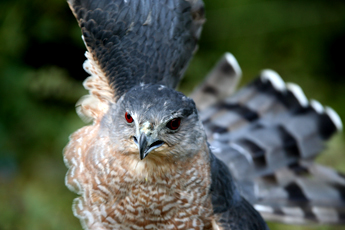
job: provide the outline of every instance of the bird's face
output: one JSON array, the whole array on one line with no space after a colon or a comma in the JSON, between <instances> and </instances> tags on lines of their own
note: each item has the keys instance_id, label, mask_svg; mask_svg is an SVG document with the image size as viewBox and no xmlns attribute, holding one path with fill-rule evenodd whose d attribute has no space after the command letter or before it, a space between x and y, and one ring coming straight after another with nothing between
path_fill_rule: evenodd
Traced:
<instances>
[{"instance_id":1,"label":"bird's face","mask_svg":"<svg viewBox=\"0 0 345 230\"><path fill-rule=\"evenodd\" d=\"M126 93L110 110L108 126L112 141L116 144L119 151L124 154L134 154L140 160L146 160L164 157L164 159L177 160L183 160L195 154L200 149L200 145L205 141L206 137L201 122L199 121L197 111L194 103L191 99L172 89L158 85L144 85L135 87Z\"/></svg>"}]
</instances>

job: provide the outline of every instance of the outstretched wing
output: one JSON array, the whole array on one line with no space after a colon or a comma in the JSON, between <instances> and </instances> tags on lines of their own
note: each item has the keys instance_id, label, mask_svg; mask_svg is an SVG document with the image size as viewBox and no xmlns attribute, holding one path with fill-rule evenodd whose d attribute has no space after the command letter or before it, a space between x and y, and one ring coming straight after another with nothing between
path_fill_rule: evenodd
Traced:
<instances>
[{"instance_id":1,"label":"outstretched wing","mask_svg":"<svg viewBox=\"0 0 345 230\"><path fill-rule=\"evenodd\" d=\"M101 82L109 84L115 100L135 85L142 83L156 83L175 88L180 80L196 48L204 18L202 0L165 0L161 1L153 0L69 0L68 2L81 28L85 44L89 52L87 56L90 62L83 66L89 73L104 77ZM94 87L86 84L86 88L90 90Z\"/></svg>"},{"instance_id":2,"label":"outstretched wing","mask_svg":"<svg viewBox=\"0 0 345 230\"><path fill-rule=\"evenodd\" d=\"M315 100L308 100L297 85L284 82L276 72L269 70L261 72L260 77L231 96L217 102L201 111L200 116L204 123L214 154L228 166L243 196L268 220L276 220L288 223L306 223L310 222L333 223L345 223L345 181L344 176L334 170L317 164L313 161L324 148L324 144L334 133L342 128L342 124L338 115L330 108L324 107Z\"/></svg>"}]
</instances>

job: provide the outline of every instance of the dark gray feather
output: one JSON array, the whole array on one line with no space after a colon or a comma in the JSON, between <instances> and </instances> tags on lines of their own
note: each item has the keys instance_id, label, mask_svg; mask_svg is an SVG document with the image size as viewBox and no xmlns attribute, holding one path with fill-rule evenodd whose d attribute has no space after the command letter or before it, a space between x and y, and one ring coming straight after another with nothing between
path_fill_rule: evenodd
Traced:
<instances>
[{"instance_id":1,"label":"dark gray feather","mask_svg":"<svg viewBox=\"0 0 345 230\"><path fill-rule=\"evenodd\" d=\"M102 0L98 1L88 0L70 0L69 3L80 25L86 46L107 78L114 91L117 98L134 86L141 83L161 84L173 88L178 84L196 47L204 17L202 1L168 0L163 1L149 0L140 1L128 0Z\"/></svg>"},{"instance_id":2,"label":"dark gray feather","mask_svg":"<svg viewBox=\"0 0 345 230\"><path fill-rule=\"evenodd\" d=\"M234 230L263 230L268 229L266 224L260 215L240 194L236 187L229 170L227 166L221 161L215 157L210 150L211 171L212 177L211 192L212 198L212 202L214 213L220 218L217 222L223 229Z\"/></svg>"}]
</instances>

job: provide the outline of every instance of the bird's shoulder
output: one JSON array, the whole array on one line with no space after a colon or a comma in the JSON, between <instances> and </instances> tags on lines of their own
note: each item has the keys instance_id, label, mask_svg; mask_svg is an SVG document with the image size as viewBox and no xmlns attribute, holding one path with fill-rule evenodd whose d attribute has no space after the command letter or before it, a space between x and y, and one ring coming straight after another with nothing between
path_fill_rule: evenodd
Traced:
<instances>
[{"instance_id":1,"label":"bird's shoulder","mask_svg":"<svg viewBox=\"0 0 345 230\"><path fill-rule=\"evenodd\" d=\"M213 210L217 224L221 229L242 230L260 230L269 229L260 215L240 194L237 188L229 170L225 163L221 161L210 151L211 177L212 181L210 189L211 193Z\"/></svg>"}]
</instances>

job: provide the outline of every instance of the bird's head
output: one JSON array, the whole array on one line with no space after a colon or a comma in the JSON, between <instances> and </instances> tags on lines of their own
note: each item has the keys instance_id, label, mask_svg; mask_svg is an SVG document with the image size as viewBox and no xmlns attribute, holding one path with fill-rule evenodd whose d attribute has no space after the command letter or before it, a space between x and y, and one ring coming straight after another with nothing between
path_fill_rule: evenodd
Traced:
<instances>
[{"instance_id":1,"label":"bird's head","mask_svg":"<svg viewBox=\"0 0 345 230\"><path fill-rule=\"evenodd\" d=\"M119 99L117 103L112 106L104 123L109 131L111 141L116 145L119 152L126 155L130 154L135 156L139 160L147 161L151 159L163 158L174 161L180 160L184 160L196 154L200 149L200 145L205 141L206 137L201 123L198 117L198 113L193 100L174 90L160 85L154 85L148 84L134 87Z\"/></svg>"}]
</instances>

